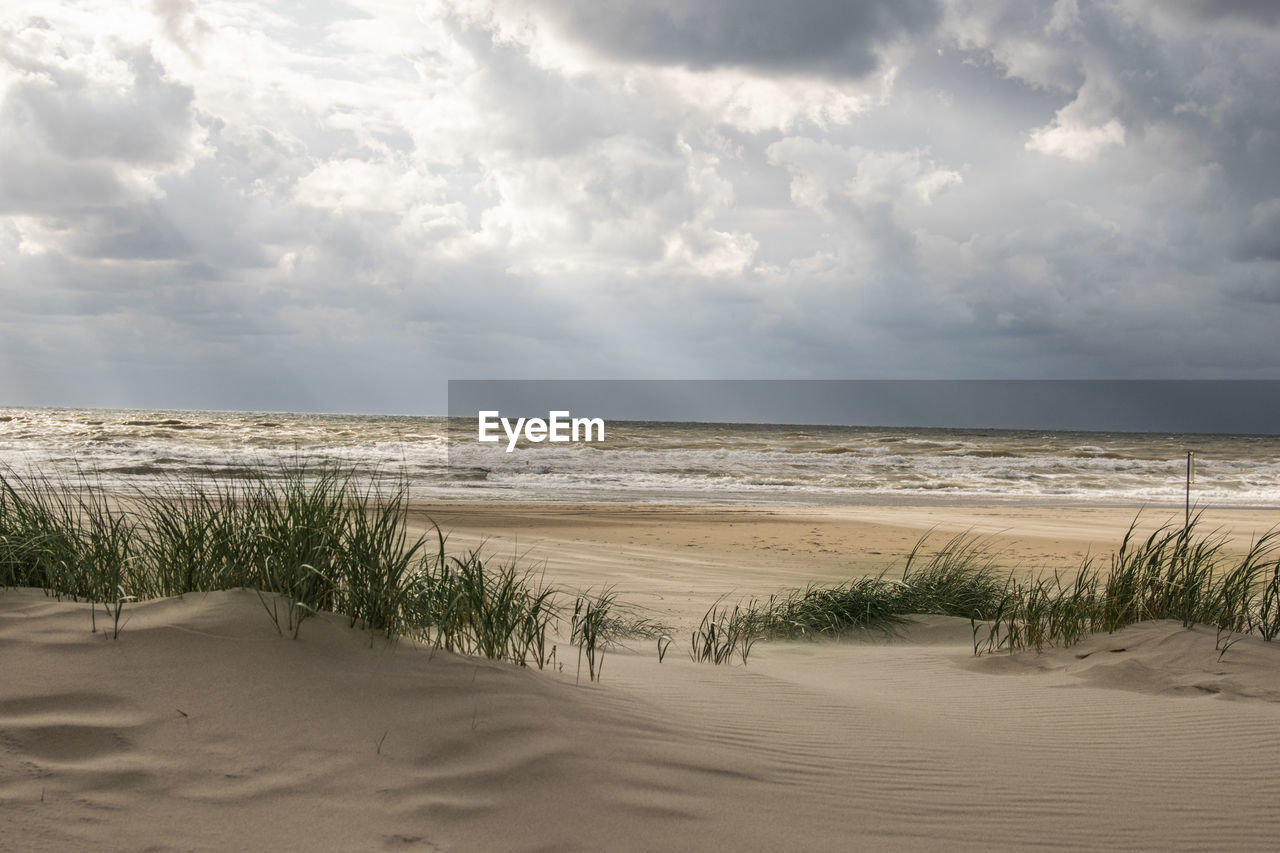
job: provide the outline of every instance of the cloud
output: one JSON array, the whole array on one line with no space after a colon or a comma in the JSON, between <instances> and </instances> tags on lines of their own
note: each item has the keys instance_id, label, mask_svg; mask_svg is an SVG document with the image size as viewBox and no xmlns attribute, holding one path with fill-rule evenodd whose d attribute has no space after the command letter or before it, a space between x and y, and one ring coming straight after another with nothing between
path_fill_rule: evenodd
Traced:
<instances>
[{"instance_id":1,"label":"cloud","mask_svg":"<svg viewBox=\"0 0 1280 853\"><path fill-rule=\"evenodd\" d=\"M707 0L695 4L673 0L556 0L536 3L538 10L569 36L610 57L658 65L675 65L697 70L731 67L766 72L817 72L842 77L859 77L878 68L880 49L887 43L906 36L927 34L940 17L935 0L868 0L856 3L831 3L824 0L801 0L783 5L765 0Z\"/></svg>"},{"instance_id":2,"label":"cloud","mask_svg":"<svg viewBox=\"0 0 1280 853\"><path fill-rule=\"evenodd\" d=\"M154 0L152 7L157 16L162 20L164 34L193 58L197 56L204 40L212 34L212 28L199 14L194 0Z\"/></svg>"},{"instance_id":3,"label":"cloud","mask_svg":"<svg viewBox=\"0 0 1280 853\"><path fill-rule=\"evenodd\" d=\"M1262 25L1270 27L1280 26L1280 7L1269 0L1179 0L1168 5L1174 10L1186 13L1198 19L1207 21L1224 20L1233 20L1255 25Z\"/></svg>"},{"instance_id":4,"label":"cloud","mask_svg":"<svg viewBox=\"0 0 1280 853\"><path fill-rule=\"evenodd\" d=\"M1050 125L1033 130L1026 145L1027 149L1076 161L1085 162L1094 160L1106 149L1113 146L1123 146L1125 141L1125 130L1118 120L1110 119L1104 125L1092 127L1064 124L1059 119Z\"/></svg>"},{"instance_id":5,"label":"cloud","mask_svg":"<svg viewBox=\"0 0 1280 853\"><path fill-rule=\"evenodd\" d=\"M1272 376L1279 238L1280 34L1264 4L980 0L789 4L448 0L414 6L378 0L290 7L160 0L130 8L92 0L7 7L0 25L0 334L8 371L0 371L0 400L431 410L426 388L450 376L1079 376ZM358 366L375 362L385 373L362 382Z\"/></svg>"},{"instance_id":6,"label":"cloud","mask_svg":"<svg viewBox=\"0 0 1280 853\"><path fill-rule=\"evenodd\" d=\"M719 175L720 157L679 138L662 146L638 139L611 138L557 160L540 159L504 164L493 171L494 190L500 201L483 211L475 241L493 250L511 253L511 270L542 275L588 272L632 276L643 273L723 275L740 272L749 264L756 244L752 236L717 227L717 218L733 204L733 186Z\"/></svg>"},{"instance_id":7,"label":"cloud","mask_svg":"<svg viewBox=\"0 0 1280 853\"><path fill-rule=\"evenodd\" d=\"M1243 240L1243 246L1246 257L1266 259L1272 261L1280 261L1280 198L1272 198L1254 205L1251 211Z\"/></svg>"},{"instance_id":8,"label":"cloud","mask_svg":"<svg viewBox=\"0 0 1280 853\"><path fill-rule=\"evenodd\" d=\"M922 151L873 151L858 147L842 148L828 142L800 137L789 137L770 145L766 152L770 163L785 167L791 175L791 198L799 206L807 208L827 219L832 216L833 199L847 200L859 208L882 206L897 209L918 205L929 206L938 192L963 183L962 174L952 169L941 168Z\"/></svg>"},{"instance_id":9,"label":"cloud","mask_svg":"<svg viewBox=\"0 0 1280 853\"><path fill-rule=\"evenodd\" d=\"M326 160L300 178L294 186L295 197L300 203L337 212L349 211L380 211L403 214L416 205L439 197L444 181L430 174L418 171L410 164L393 161L376 161L352 158Z\"/></svg>"},{"instance_id":10,"label":"cloud","mask_svg":"<svg viewBox=\"0 0 1280 853\"><path fill-rule=\"evenodd\" d=\"M1 30L4 90L0 110L0 212L13 214L66 215L155 199L163 194L157 182L162 175L185 171L203 154L203 130L194 116L192 88L166 78L164 70L145 47L109 43L82 35L67 35L34 18L22 27Z\"/></svg>"}]
</instances>

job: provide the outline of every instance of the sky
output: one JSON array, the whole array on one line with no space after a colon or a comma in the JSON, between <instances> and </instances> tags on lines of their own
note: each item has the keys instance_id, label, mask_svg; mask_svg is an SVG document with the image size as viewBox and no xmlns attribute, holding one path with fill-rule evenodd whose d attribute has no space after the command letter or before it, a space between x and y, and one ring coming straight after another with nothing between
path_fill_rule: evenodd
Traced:
<instances>
[{"instance_id":1,"label":"sky","mask_svg":"<svg viewBox=\"0 0 1280 853\"><path fill-rule=\"evenodd\" d=\"M443 413L449 379L1280 379L1280 6L1270 0L787 0L518 0L63 3L16 1L0 10L0 404L412 413Z\"/></svg>"}]
</instances>

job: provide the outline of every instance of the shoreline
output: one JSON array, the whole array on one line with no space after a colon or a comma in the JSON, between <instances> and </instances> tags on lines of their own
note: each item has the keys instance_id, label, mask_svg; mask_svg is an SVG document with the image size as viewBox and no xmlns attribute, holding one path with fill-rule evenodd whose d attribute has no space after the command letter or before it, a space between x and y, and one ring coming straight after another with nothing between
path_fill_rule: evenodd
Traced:
<instances>
[{"instance_id":1,"label":"shoreline","mask_svg":"<svg viewBox=\"0 0 1280 853\"><path fill-rule=\"evenodd\" d=\"M747 508L765 509L783 507L802 509L881 507L923 508L930 507L1051 508L1095 508L1140 510L1144 509L1185 512L1185 502L1181 498L1156 501L1143 501L1132 498L1105 498L1080 494L1068 495L1004 496L987 493L951 492L858 492L836 495L819 495L808 493L814 500L803 500L789 494L785 499L744 497L740 491L727 498L714 492L685 492L674 498L671 492L641 492L637 490L559 495L552 497L517 497L502 493L469 495L453 493L432 493L410 483L410 492L414 501L467 505L480 503L574 505L584 504L604 506L625 505L670 507ZM1280 505L1248 501L1234 502L1215 499L1211 502L1191 503L1192 514L1199 509L1218 509L1236 511L1275 511L1280 516Z\"/></svg>"}]
</instances>

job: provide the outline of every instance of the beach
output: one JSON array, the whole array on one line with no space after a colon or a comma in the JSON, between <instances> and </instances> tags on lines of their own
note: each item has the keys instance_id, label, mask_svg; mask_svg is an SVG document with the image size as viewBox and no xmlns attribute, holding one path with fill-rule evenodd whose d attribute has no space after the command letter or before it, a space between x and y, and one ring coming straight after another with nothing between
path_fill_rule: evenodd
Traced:
<instances>
[{"instance_id":1,"label":"beach","mask_svg":"<svg viewBox=\"0 0 1280 853\"><path fill-rule=\"evenodd\" d=\"M816 507L426 501L410 507L410 525L421 532L438 523L451 553L473 549L516 557L562 588L604 589L672 626L673 643L661 661L652 640L634 639L606 652L600 681L590 682L563 636L546 670L465 657L352 629L340 615L320 614L303 623L296 639L280 635L253 591L236 590L125 604L117 639L110 638L100 609L94 633L87 606L20 589L0 591L0 654L5 663L0 709L0 824L7 843L29 850L514 850L1173 849L1263 849L1279 831L1280 647L1249 635L1223 648L1214 629L1164 620L1093 636L1070 648L975 656L970 620L939 616L915 618L889 635L873 631L836 641L760 641L746 665L714 666L689 660L688 630L721 595L735 601L792 587L898 571L915 542L978 534L1011 572L1076 571L1087 554L1104 565L1134 518L1134 508L964 505ZM1236 509L1205 513L1240 549L1275 523L1275 511ZM1181 512L1145 510L1138 524L1181 523Z\"/></svg>"},{"instance_id":2,"label":"beach","mask_svg":"<svg viewBox=\"0 0 1280 853\"><path fill-rule=\"evenodd\" d=\"M790 853L794 851L1280 851L1280 359L1280 0L628 2L481 0L282 2L5 0L0 16L0 853L364 853Z\"/></svg>"},{"instance_id":3,"label":"beach","mask_svg":"<svg viewBox=\"0 0 1280 853\"><path fill-rule=\"evenodd\" d=\"M906 557L923 538L925 553L956 536L979 539L1000 565L1020 575L1057 572L1073 576L1087 558L1103 570L1133 522L1144 536L1162 525L1182 525L1183 508L1096 506L985 506L955 502L925 506L772 506L766 507L528 502L420 502L415 505L410 520L418 531L442 530L451 548L517 558L543 569L550 580L580 589L613 585L625 600L649 605L674 617L696 621L716 599L767 596L783 588L845 581L852 577L901 574ZM1239 551L1280 521L1280 511L1264 509L1210 509L1200 519L1206 529L1219 528Z\"/></svg>"}]
</instances>

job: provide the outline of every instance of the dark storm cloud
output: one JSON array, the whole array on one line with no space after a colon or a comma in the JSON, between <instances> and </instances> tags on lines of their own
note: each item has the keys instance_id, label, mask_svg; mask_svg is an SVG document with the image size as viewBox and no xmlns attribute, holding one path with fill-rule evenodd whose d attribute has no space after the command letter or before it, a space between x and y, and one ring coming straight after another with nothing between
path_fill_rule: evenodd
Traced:
<instances>
[{"instance_id":1,"label":"dark storm cloud","mask_svg":"<svg viewBox=\"0 0 1280 853\"><path fill-rule=\"evenodd\" d=\"M1257 258L1280 262L1280 197L1255 206L1242 242L1244 258ZM1280 291L1280 282L1276 288Z\"/></svg>"},{"instance_id":2,"label":"dark storm cloud","mask_svg":"<svg viewBox=\"0 0 1280 853\"><path fill-rule=\"evenodd\" d=\"M768 0L721 0L640 2L636 0L550 0L541 4L544 12L571 34L609 55L648 63L680 65L698 70L726 66L779 71L815 71L857 77L877 68L877 48L903 34L918 35L931 29L941 16L936 0L795 0L786 4Z\"/></svg>"}]
</instances>

